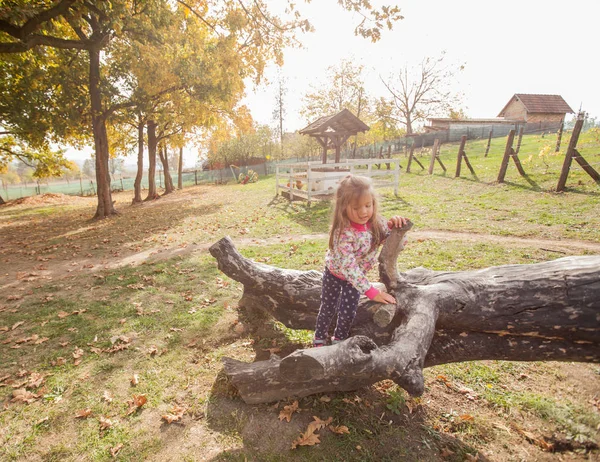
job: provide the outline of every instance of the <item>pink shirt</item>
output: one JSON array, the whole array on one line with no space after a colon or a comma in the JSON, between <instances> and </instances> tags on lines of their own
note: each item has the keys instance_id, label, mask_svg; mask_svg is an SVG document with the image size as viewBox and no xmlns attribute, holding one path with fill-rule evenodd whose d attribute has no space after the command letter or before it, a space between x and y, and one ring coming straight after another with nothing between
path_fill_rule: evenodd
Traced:
<instances>
[{"instance_id":1,"label":"pink shirt","mask_svg":"<svg viewBox=\"0 0 600 462\"><path fill-rule=\"evenodd\" d=\"M379 292L368 280L366 275L377 263L378 245L371 251L371 246L373 237L370 230L371 226L370 223L363 225L351 222L351 226L345 228L339 236L334 236L334 248L328 250L325 261L325 265L334 276L347 281L351 284L361 293L366 295L369 299L373 299ZM383 228L386 232L384 238L389 235L389 228L385 224Z\"/></svg>"}]
</instances>

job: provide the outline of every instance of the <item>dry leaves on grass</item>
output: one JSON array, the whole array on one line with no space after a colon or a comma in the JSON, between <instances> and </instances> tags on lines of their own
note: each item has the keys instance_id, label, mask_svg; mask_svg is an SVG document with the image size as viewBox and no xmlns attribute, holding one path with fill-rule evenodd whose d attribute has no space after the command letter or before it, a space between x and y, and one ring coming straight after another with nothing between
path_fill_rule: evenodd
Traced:
<instances>
[{"instance_id":1,"label":"dry leaves on grass","mask_svg":"<svg viewBox=\"0 0 600 462\"><path fill-rule=\"evenodd\" d=\"M108 418L109 417L100 416L99 419L100 427L100 431L102 431L110 429L114 424L115 423Z\"/></svg>"},{"instance_id":2,"label":"dry leaves on grass","mask_svg":"<svg viewBox=\"0 0 600 462\"><path fill-rule=\"evenodd\" d=\"M139 375L137 374L133 374L133 375L130 379L131 386L137 386L139 383Z\"/></svg>"},{"instance_id":3,"label":"dry leaves on grass","mask_svg":"<svg viewBox=\"0 0 600 462\"><path fill-rule=\"evenodd\" d=\"M74 359L74 365L77 366L81 363L81 359L84 354L84 352L81 348L77 347L76 347L72 354L72 355Z\"/></svg>"},{"instance_id":4,"label":"dry leaves on grass","mask_svg":"<svg viewBox=\"0 0 600 462\"><path fill-rule=\"evenodd\" d=\"M123 447L123 444L121 443L116 446L110 449L110 453L113 458L117 458L116 457Z\"/></svg>"},{"instance_id":5,"label":"dry leaves on grass","mask_svg":"<svg viewBox=\"0 0 600 462\"><path fill-rule=\"evenodd\" d=\"M164 420L168 423L170 424L171 423L176 422L181 420L185 412L185 408L177 405L170 410L170 412L161 416L162 420Z\"/></svg>"},{"instance_id":6,"label":"dry leaves on grass","mask_svg":"<svg viewBox=\"0 0 600 462\"><path fill-rule=\"evenodd\" d=\"M108 403L110 403L114 400L108 391L104 391L103 393L102 400L103 400Z\"/></svg>"},{"instance_id":7,"label":"dry leaves on grass","mask_svg":"<svg viewBox=\"0 0 600 462\"><path fill-rule=\"evenodd\" d=\"M330 417L325 421L320 419L319 417L313 416L313 421L309 423L306 431L300 435L300 437L293 441L291 446L293 450L298 446L310 446L315 445L320 443L319 435L314 432L323 428L331 423L334 418Z\"/></svg>"},{"instance_id":8,"label":"dry leaves on grass","mask_svg":"<svg viewBox=\"0 0 600 462\"><path fill-rule=\"evenodd\" d=\"M20 388L13 391L13 396L10 402L20 402L29 404L33 402L38 399L40 395L34 393L26 390L25 388Z\"/></svg>"},{"instance_id":9,"label":"dry leaves on grass","mask_svg":"<svg viewBox=\"0 0 600 462\"><path fill-rule=\"evenodd\" d=\"M329 430L336 434L349 434L350 432L347 426L342 425L338 426L329 425Z\"/></svg>"},{"instance_id":10,"label":"dry leaves on grass","mask_svg":"<svg viewBox=\"0 0 600 462\"><path fill-rule=\"evenodd\" d=\"M147 402L147 398L145 394L141 394L139 395L134 395L132 396L132 400L128 400L127 402L129 407L126 415L130 415L135 412L140 408Z\"/></svg>"},{"instance_id":11,"label":"dry leaves on grass","mask_svg":"<svg viewBox=\"0 0 600 462\"><path fill-rule=\"evenodd\" d=\"M554 445L546 441L543 436L537 436L531 432L525 430L515 423L514 422L510 424L518 433L527 439L531 443L536 445L545 451L553 451Z\"/></svg>"},{"instance_id":12,"label":"dry leaves on grass","mask_svg":"<svg viewBox=\"0 0 600 462\"><path fill-rule=\"evenodd\" d=\"M280 411L279 418L280 422L281 421L286 418L287 422L291 421L292 414L299 411L298 405L298 401L296 400L290 405L286 405L282 411Z\"/></svg>"},{"instance_id":13,"label":"dry leaves on grass","mask_svg":"<svg viewBox=\"0 0 600 462\"><path fill-rule=\"evenodd\" d=\"M92 410L89 408L85 409L84 409L77 411L74 417L77 419L78 418L82 419L86 419L92 415Z\"/></svg>"}]
</instances>

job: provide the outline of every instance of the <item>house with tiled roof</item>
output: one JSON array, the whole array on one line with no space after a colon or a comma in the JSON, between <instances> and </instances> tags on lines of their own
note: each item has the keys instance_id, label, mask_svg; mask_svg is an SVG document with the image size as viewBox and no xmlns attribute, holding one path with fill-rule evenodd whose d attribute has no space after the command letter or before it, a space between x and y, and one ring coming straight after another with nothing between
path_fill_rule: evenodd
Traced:
<instances>
[{"instance_id":1,"label":"house with tiled roof","mask_svg":"<svg viewBox=\"0 0 600 462\"><path fill-rule=\"evenodd\" d=\"M530 94L515 94L508 102L497 116L506 119L522 122L530 123L562 123L567 113L575 113L560 95Z\"/></svg>"},{"instance_id":2,"label":"house with tiled roof","mask_svg":"<svg viewBox=\"0 0 600 462\"><path fill-rule=\"evenodd\" d=\"M574 112L564 99L559 95L527 94L514 94L496 118L483 118L477 119L463 118L459 119L447 118L429 118L430 126L424 127L425 131L432 132L443 130L473 130L484 127L488 129L493 126L495 132L502 133L508 130L524 127L526 132L550 130L556 130L563 124L566 114Z\"/></svg>"}]
</instances>

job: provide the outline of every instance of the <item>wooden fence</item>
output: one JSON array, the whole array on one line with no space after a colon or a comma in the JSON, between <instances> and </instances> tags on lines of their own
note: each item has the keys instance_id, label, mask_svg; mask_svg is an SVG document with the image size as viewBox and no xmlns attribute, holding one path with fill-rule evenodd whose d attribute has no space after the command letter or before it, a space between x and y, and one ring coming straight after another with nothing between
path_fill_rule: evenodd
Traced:
<instances>
[{"instance_id":1,"label":"wooden fence","mask_svg":"<svg viewBox=\"0 0 600 462\"><path fill-rule=\"evenodd\" d=\"M327 200L331 198L335 190L335 186L341 179L350 174L360 175L372 178L375 187L394 187L394 195L398 196L398 188L400 169L399 161L395 159L347 159L337 163L330 163L324 164L320 161L280 164L276 165L276 195L281 194L291 200L307 200L309 207L313 200Z\"/></svg>"}]
</instances>

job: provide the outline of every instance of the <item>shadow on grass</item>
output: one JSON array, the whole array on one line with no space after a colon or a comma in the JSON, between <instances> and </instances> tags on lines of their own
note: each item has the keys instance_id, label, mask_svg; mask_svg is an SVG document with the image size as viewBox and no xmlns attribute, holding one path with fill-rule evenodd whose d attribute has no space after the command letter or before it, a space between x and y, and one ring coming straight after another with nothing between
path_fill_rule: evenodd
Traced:
<instances>
[{"instance_id":1,"label":"shadow on grass","mask_svg":"<svg viewBox=\"0 0 600 462\"><path fill-rule=\"evenodd\" d=\"M462 441L459 436L437 431L427 420L427 415L431 412L427 405L421 405L411 413L406 406L396 407L390 405L390 395L373 387L366 387L351 393L332 392L298 399L299 408L288 423L279 413L295 399L284 402L251 405L243 402L222 370L213 384L206 410L206 422L210 429L233 438L243 446L224 451L210 460L215 462L236 460L269 461L291 460L306 461L419 461L423 460L460 462L464 461L467 454L476 455L477 449ZM347 426L349 433L336 434L328 427L316 431L320 439L319 444L312 446L299 446L292 450L292 445L306 430L314 415L324 421L331 417L333 426ZM486 457L479 454L479 461L489 461Z\"/></svg>"},{"instance_id":2,"label":"shadow on grass","mask_svg":"<svg viewBox=\"0 0 600 462\"><path fill-rule=\"evenodd\" d=\"M170 197L146 203L119 207L120 214L106 220L96 221L90 219L92 208L80 208L76 210L69 210L62 213L52 213L44 217L44 226L31 226L31 216L16 217L3 231L4 244L8 247L18 245L19 241L27 241L29 246L49 246L57 244L63 241L80 240L89 240L93 242L103 242L103 239L110 239L111 228L119 228L122 221L128 221L133 225L128 227L125 242L121 241L121 245L140 241L147 237L163 230L174 226L183 220L190 217L200 217L218 213L224 204L216 203L205 205L174 204ZM123 235L118 238L122 239Z\"/></svg>"},{"instance_id":3,"label":"shadow on grass","mask_svg":"<svg viewBox=\"0 0 600 462\"><path fill-rule=\"evenodd\" d=\"M318 233L328 232L330 213L332 202L328 201L313 201L309 207L305 200L296 200L292 202L281 196L274 196L272 200L268 203L268 206L279 211L279 213L286 215L289 219L309 228L311 232Z\"/></svg>"}]
</instances>

